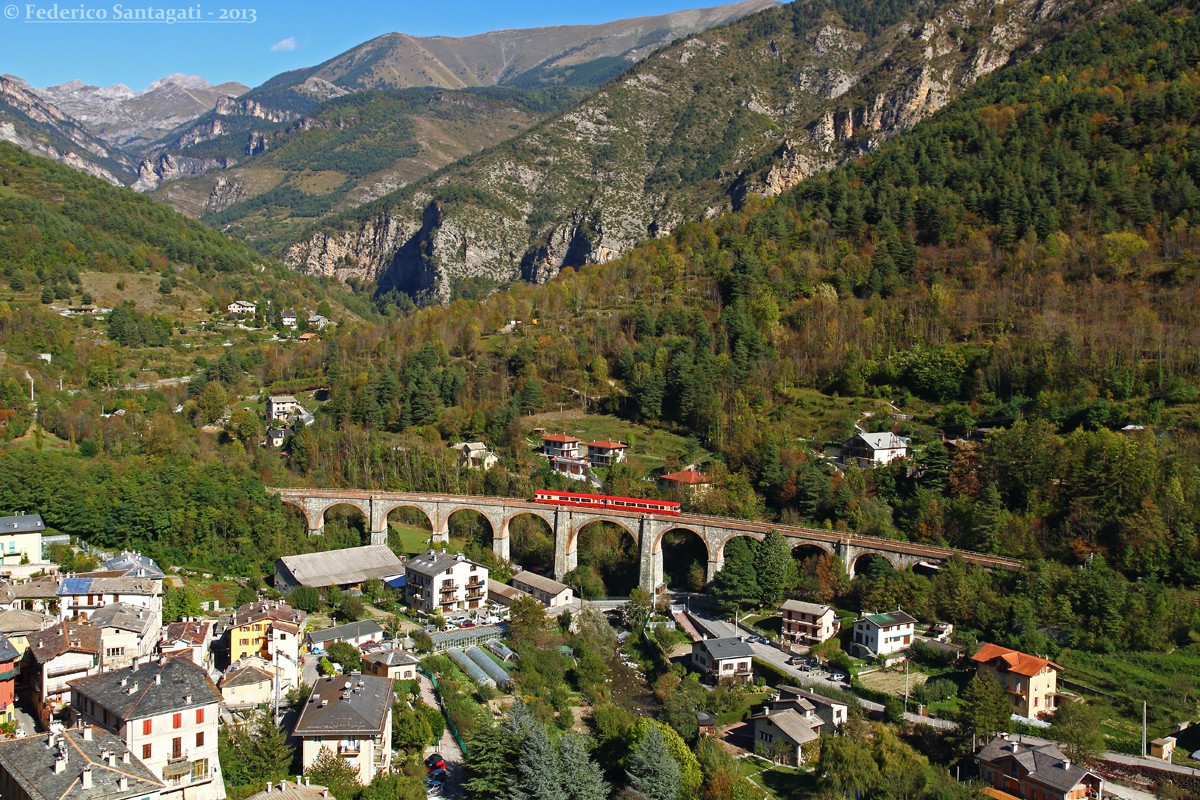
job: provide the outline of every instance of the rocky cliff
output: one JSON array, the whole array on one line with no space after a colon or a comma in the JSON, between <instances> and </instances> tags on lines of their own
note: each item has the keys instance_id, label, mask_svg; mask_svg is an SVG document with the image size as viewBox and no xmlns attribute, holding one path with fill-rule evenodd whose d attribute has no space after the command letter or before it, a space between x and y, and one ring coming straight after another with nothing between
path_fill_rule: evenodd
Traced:
<instances>
[{"instance_id":1,"label":"rocky cliff","mask_svg":"<svg viewBox=\"0 0 1200 800\"><path fill-rule=\"evenodd\" d=\"M396 287L430 301L447 301L457 280L482 277L498 282L547 279L563 268L606 260L685 221L721 213L751 194L771 195L875 145L880 139L918 123L992 70L1086 17L1092 6L1067 0L960 0L880 6L845 0L836 4L796 2L696 36L657 53L583 103L461 167L449 169L355 212L323 223L285 253L287 262L299 271L351 278L375 277L382 289Z\"/></svg>"},{"instance_id":2,"label":"rocky cliff","mask_svg":"<svg viewBox=\"0 0 1200 800\"><path fill-rule=\"evenodd\" d=\"M0 76L0 140L7 141L29 152L46 157L88 173L115 185L122 185L132 178L133 171L131 162L120 150L93 136L83 124L40 96L23 81L14 76Z\"/></svg>"}]
</instances>

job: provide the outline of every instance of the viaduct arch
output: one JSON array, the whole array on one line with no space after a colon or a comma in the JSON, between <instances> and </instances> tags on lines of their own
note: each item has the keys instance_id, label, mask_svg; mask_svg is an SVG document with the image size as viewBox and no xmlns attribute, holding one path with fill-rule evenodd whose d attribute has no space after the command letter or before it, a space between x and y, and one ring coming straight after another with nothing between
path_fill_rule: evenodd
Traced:
<instances>
[{"instance_id":1,"label":"viaduct arch","mask_svg":"<svg viewBox=\"0 0 1200 800\"><path fill-rule=\"evenodd\" d=\"M433 542L449 541L449 517L458 510L475 510L487 519L493 530L493 551L499 558L510 558L509 522L520 514L532 514L544 520L555 534L554 576L559 579L578 565L578 536L583 527L599 520L623 527L639 545L639 585L653 594L664 581L662 537L677 528L692 532L703 541L708 557L706 576L711 581L723 565L725 544L741 535L761 540L770 530L779 530L793 547L808 545L840 558L852 578L858 558L868 554L880 555L898 570L921 564L938 565L954 555L989 569L1017 570L1023 566L1021 560L858 534L690 514L671 516L612 510L595 510L499 497L290 488L268 488L284 502L297 507L305 514L309 535L322 535L326 510L341 503L357 507L369 522L371 544L386 544L388 514L400 507L416 508L430 520Z\"/></svg>"}]
</instances>

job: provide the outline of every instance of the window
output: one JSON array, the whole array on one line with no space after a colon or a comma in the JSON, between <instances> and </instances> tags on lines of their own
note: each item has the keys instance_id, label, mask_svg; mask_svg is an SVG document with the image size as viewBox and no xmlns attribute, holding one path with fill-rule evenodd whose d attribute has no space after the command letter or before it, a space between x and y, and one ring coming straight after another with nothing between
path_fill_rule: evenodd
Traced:
<instances>
[{"instance_id":1,"label":"window","mask_svg":"<svg viewBox=\"0 0 1200 800\"><path fill-rule=\"evenodd\" d=\"M152 719L144 719L143 722L143 735L151 735L152 731Z\"/></svg>"},{"instance_id":2,"label":"window","mask_svg":"<svg viewBox=\"0 0 1200 800\"><path fill-rule=\"evenodd\" d=\"M196 719L196 724L203 724L205 717L205 708L198 708L195 715Z\"/></svg>"},{"instance_id":3,"label":"window","mask_svg":"<svg viewBox=\"0 0 1200 800\"><path fill-rule=\"evenodd\" d=\"M149 760L152 756L152 745L148 743L143 745L142 752L142 760Z\"/></svg>"},{"instance_id":4,"label":"window","mask_svg":"<svg viewBox=\"0 0 1200 800\"><path fill-rule=\"evenodd\" d=\"M175 737L172 741L171 757L174 759L178 759L182 757L182 737Z\"/></svg>"},{"instance_id":5,"label":"window","mask_svg":"<svg viewBox=\"0 0 1200 800\"><path fill-rule=\"evenodd\" d=\"M182 727L182 713L175 713L172 717L172 728L177 729Z\"/></svg>"},{"instance_id":6,"label":"window","mask_svg":"<svg viewBox=\"0 0 1200 800\"><path fill-rule=\"evenodd\" d=\"M205 740L205 735L203 731L196 733L196 747L199 748L204 746Z\"/></svg>"},{"instance_id":7,"label":"window","mask_svg":"<svg viewBox=\"0 0 1200 800\"><path fill-rule=\"evenodd\" d=\"M194 780L206 777L209 771L209 759L199 759L193 762L192 777Z\"/></svg>"}]
</instances>

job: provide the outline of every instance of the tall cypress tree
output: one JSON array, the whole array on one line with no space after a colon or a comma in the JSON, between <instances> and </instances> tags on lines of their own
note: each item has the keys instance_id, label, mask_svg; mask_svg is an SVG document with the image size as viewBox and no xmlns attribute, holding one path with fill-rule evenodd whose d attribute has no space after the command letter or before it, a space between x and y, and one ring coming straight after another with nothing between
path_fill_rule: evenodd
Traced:
<instances>
[{"instance_id":1,"label":"tall cypress tree","mask_svg":"<svg viewBox=\"0 0 1200 800\"><path fill-rule=\"evenodd\" d=\"M784 589L792 582L794 563L787 541L778 530L771 530L759 544L754 555L755 575L759 590L759 601L765 605L776 605L783 600Z\"/></svg>"}]
</instances>

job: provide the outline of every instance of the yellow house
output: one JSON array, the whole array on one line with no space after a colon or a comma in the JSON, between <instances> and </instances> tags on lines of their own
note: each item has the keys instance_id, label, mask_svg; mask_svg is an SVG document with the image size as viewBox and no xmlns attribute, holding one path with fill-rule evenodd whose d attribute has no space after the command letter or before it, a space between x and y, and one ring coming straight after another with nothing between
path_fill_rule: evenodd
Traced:
<instances>
[{"instance_id":1,"label":"yellow house","mask_svg":"<svg viewBox=\"0 0 1200 800\"><path fill-rule=\"evenodd\" d=\"M1058 665L1045 659L993 644L987 643L971 658L977 665L977 674L999 682L1010 698L1012 713L1029 718L1037 718L1052 714L1056 706Z\"/></svg>"},{"instance_id":2,"label":"yellow house","mask_svg":"<svg viewBox=\"0 0 1200 800\"><path fill-rule=\"evenodd\" d=\"M229 631L230 653L230 663L236 663L247 656L256 656L271 660L277 647L283 656L295 661L299 658L299 649L307 614L282 602L265 600L243 605L235 611Z\"/></svg>"},{"instance_id":3,"label":"yellow house","mask_svg":"<svg viewBox=\"0 0 1200 800\"><path fill-rule=\"evenodd\" d=\"M0 517L0 566L10 566L22 564L23 559L26 563L42 561L41 538L46 526L39 514L20 515Z\"/></svg>"}]
</instances>

